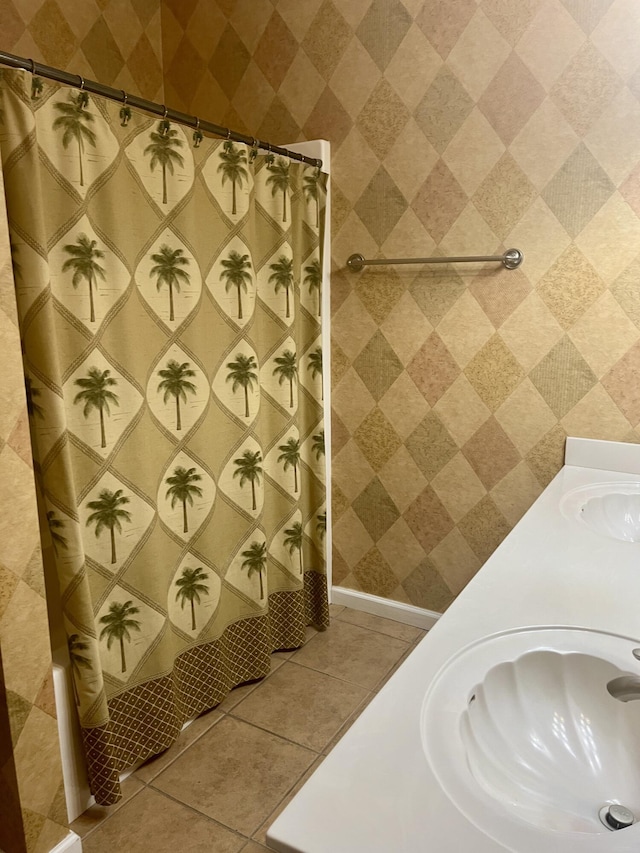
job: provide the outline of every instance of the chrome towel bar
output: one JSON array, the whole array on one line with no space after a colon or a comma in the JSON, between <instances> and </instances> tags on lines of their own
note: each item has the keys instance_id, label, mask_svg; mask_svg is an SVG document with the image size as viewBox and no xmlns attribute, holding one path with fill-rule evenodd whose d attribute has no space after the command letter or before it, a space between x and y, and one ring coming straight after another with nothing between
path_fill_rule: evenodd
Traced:
<instances>
[{"instance_id":1,"label":"chrome towel bar","mask_svg":"<svg viewBox=\"0 0 640 853\"><path fill-rule=\"evenodd\" d=\"M506 269L511 270L517 268L522 262L524 257L522 252L517 249L509 249L503 255L484 256L440 257L398 259L365 259L360 253L352 254L347 261L347 267L353 271L361 271L364 266L375 265L420 264L461 263L486 262L501 262Z\"/></svg>"}]
</instances>

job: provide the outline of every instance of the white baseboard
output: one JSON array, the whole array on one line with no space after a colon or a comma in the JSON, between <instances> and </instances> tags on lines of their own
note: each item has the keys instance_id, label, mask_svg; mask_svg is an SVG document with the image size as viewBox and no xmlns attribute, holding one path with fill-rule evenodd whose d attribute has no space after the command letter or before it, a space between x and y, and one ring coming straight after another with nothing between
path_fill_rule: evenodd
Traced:
<instances>
[{"instance_id":1,"label":"white baseboard","mask_svg":"<svg viewBox=\"0 0 640 853\"><path fill-rule=\"evenodd\" d=\"M77 834L70 830L66 837L53 848L49 853L82 853L82 844L81 839Z\"/></svg>"},{"instance_id":2,"label":"white baseboard","mask_svg":"<svg viewBox=\"0 0 640 853\"><path fill-rule=\"evenodd\" d=\"M431 629L442 614L411 605L350 589L334 586L331 591L331 603L335 605L342 605L426 630Z\"/></svg>"},{"instance_id":3,"label":"white baseboard","mask_svg":"<svg viewBox=\"0 0 640 853\"><path fill-rule=\"evenodd\" d=\"M95 802L89 788L82 740L73 691L71 669L68 659L64 660L66 649L55 650L53 657L53 682L57 713L58 729L62 762L62 768L68 819L71 823Z\"/></svg>"}]
</instances>

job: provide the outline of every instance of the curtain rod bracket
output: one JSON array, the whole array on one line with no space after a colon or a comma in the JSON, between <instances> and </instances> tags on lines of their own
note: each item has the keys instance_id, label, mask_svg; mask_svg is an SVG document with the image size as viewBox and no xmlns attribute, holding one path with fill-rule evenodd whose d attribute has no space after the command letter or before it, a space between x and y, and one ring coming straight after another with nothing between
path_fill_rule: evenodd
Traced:
<instances>
[{"instance_id":1,"label":"curtain rod bracket","mask_svg":"<svg viewBox=\"0 0 640 853\"><path fill-rule=\"evenodd\" d=\"M521 251L517 249L509 249L504 253L502 262L506 268L511 270L517 268L522 262L524 257Z\"/></svg>"},{"instance_id":2,"label":"curtain rod bracket","mask_svg":"<svg viewBox=\"0 0 640 853\"><path fill-rule=\"evenodd\" d=\"M348 258L347 262L347 266L353 271L357 272L362 270L365 264L365 259L363 255L358 253L354 253Z\"/></svg>"}]
</instances>

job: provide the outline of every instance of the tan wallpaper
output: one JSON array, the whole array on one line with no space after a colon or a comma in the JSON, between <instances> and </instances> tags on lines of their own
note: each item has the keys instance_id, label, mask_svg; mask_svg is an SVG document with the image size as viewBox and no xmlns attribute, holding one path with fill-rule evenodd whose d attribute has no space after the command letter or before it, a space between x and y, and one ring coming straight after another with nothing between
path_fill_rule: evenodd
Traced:
<instances>
[{"instance_id":1,"label":"tan wallpaper","mask_svg":"<svg viewBox=\"0 0 640 853\"><path fill-rule=\"evenodd\" d=\"M640 295L640 5L630 0L461 0L163 0L163 41L167 101L276 142L324 136L332 142L333 234L334 579L339 584L441 611L470 579L560 467L565 434L636 441L640 434ZM342 270L350 253L386 257L491 253L514 246L526 253L521 270L399 267L354 274Z\"/></svg>"},{"instance_id":2,"label":"tan wallpaper","mask_svg":"<svg viewBox=\"0 0 640 853\"><path fill-rule=\"evenodd\" d=\"M162 0L130 0L4 0L0 6L0 46L162 101L163 78L167 103L276 142L325 136L333 148L333 351L334 579L343 585L441 611L459 592L560 467L565 434L639 440L640 299L636 285L640 264L640 8L630 0L335 0ZM525 252L525 264L515 273L496 268L380 268L353 275L343 270L348 254L399 256L494 252L514 245Z\"/></svg>"},{"instance_id":3,"label":"tan wallpaper","mask_svg":"<svg viewBox=\"0 0 640 853\"><path fill-rule=\"evenodd\" d=\"M160 0L0 0L0 49L75 73L153 100L163 101L161 22Z\"/></svg>"},{"instance_id":4,"label":"tan wallpaper","mask_svg":"<svg viewBox=\"0 0 640 853\"><path fill-rule=\"evenodd\" d=\"M0 652L0 849L6 853L47 853L68 833L52 678L48 624L26 403L12 271L9 257L5 207L2 201L0 208L0 345L3 356L3 380L0 394ZM2 176L0 172L0 200L3 196Z\"/></svg>"},{"instance_id":5,"label":"tan wallpaper","mask_svg":"<svg viewBox=\"0 0 640 853\"><path fill-rule=\"evenodd\" d=\"M51 674L51 659L23 376L5 220L0 227L0 340L4 363L0 408L0 643L0 849L9 853L47 853L68 833ZM162 80L159 0L43 0L1 0L0 5L0 49L60 67L149 98L162 100ZM4 202L0 202L0 210L4 218Z\"/></svg>"},{"instance_id":6,"label":"tan wallpaper","mask_svg":"<svg viewBox=\"0 0 640 853\"><path fill-rule=\"evenodd\" d=\"M334 580L342 585L441 611L464 586L561 465L565 434L628 440L640 438L640 96L640 7L628 0L311 0L163 0L141 0L1 0L0 47L162 101L164 80L167 103L276 142L325 137L333 147L333 212ZM2 525L0 564L0 664L7 691L0 699L0 800L21 803L14 826L1 825L21 850L49 850L60 838L64 824L40 566L15 315L4 248L0 248L3 277L0 293L0 331L7 368L0 409L0 454ZM412 268L378 269L355 275L343 270L348 254L399 256L494 252L514 245L526 253L521 270ZM34 750L48 762L48 773L34 773Z\"/></svg>"}]
</instances>

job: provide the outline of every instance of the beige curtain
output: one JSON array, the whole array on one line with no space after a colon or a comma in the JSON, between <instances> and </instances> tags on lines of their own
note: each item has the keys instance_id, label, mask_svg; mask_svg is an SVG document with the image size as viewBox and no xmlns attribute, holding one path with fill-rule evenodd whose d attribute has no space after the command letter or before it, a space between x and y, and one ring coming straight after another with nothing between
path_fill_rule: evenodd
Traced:
<instances>
[{"instance_id":1,"label":"beige curtain","mask_svg":"<svg viewBox=\"0 0 640 853\"><path fill-rule=\"evenodd\" d=\"M92 789L99 804L119 800L119 771L172 745L185 720L220 702L233 685L268 674L271 651L303 644L306 624L328 625L323 538L326 525L320 307L322 237L326 176L313 167L257 153L233 142L192 137L191 131L73 89L7 70L2 72L0 136L37 475L46 525L45 554L55 563Z\"/></svg>"}]
</instances>

